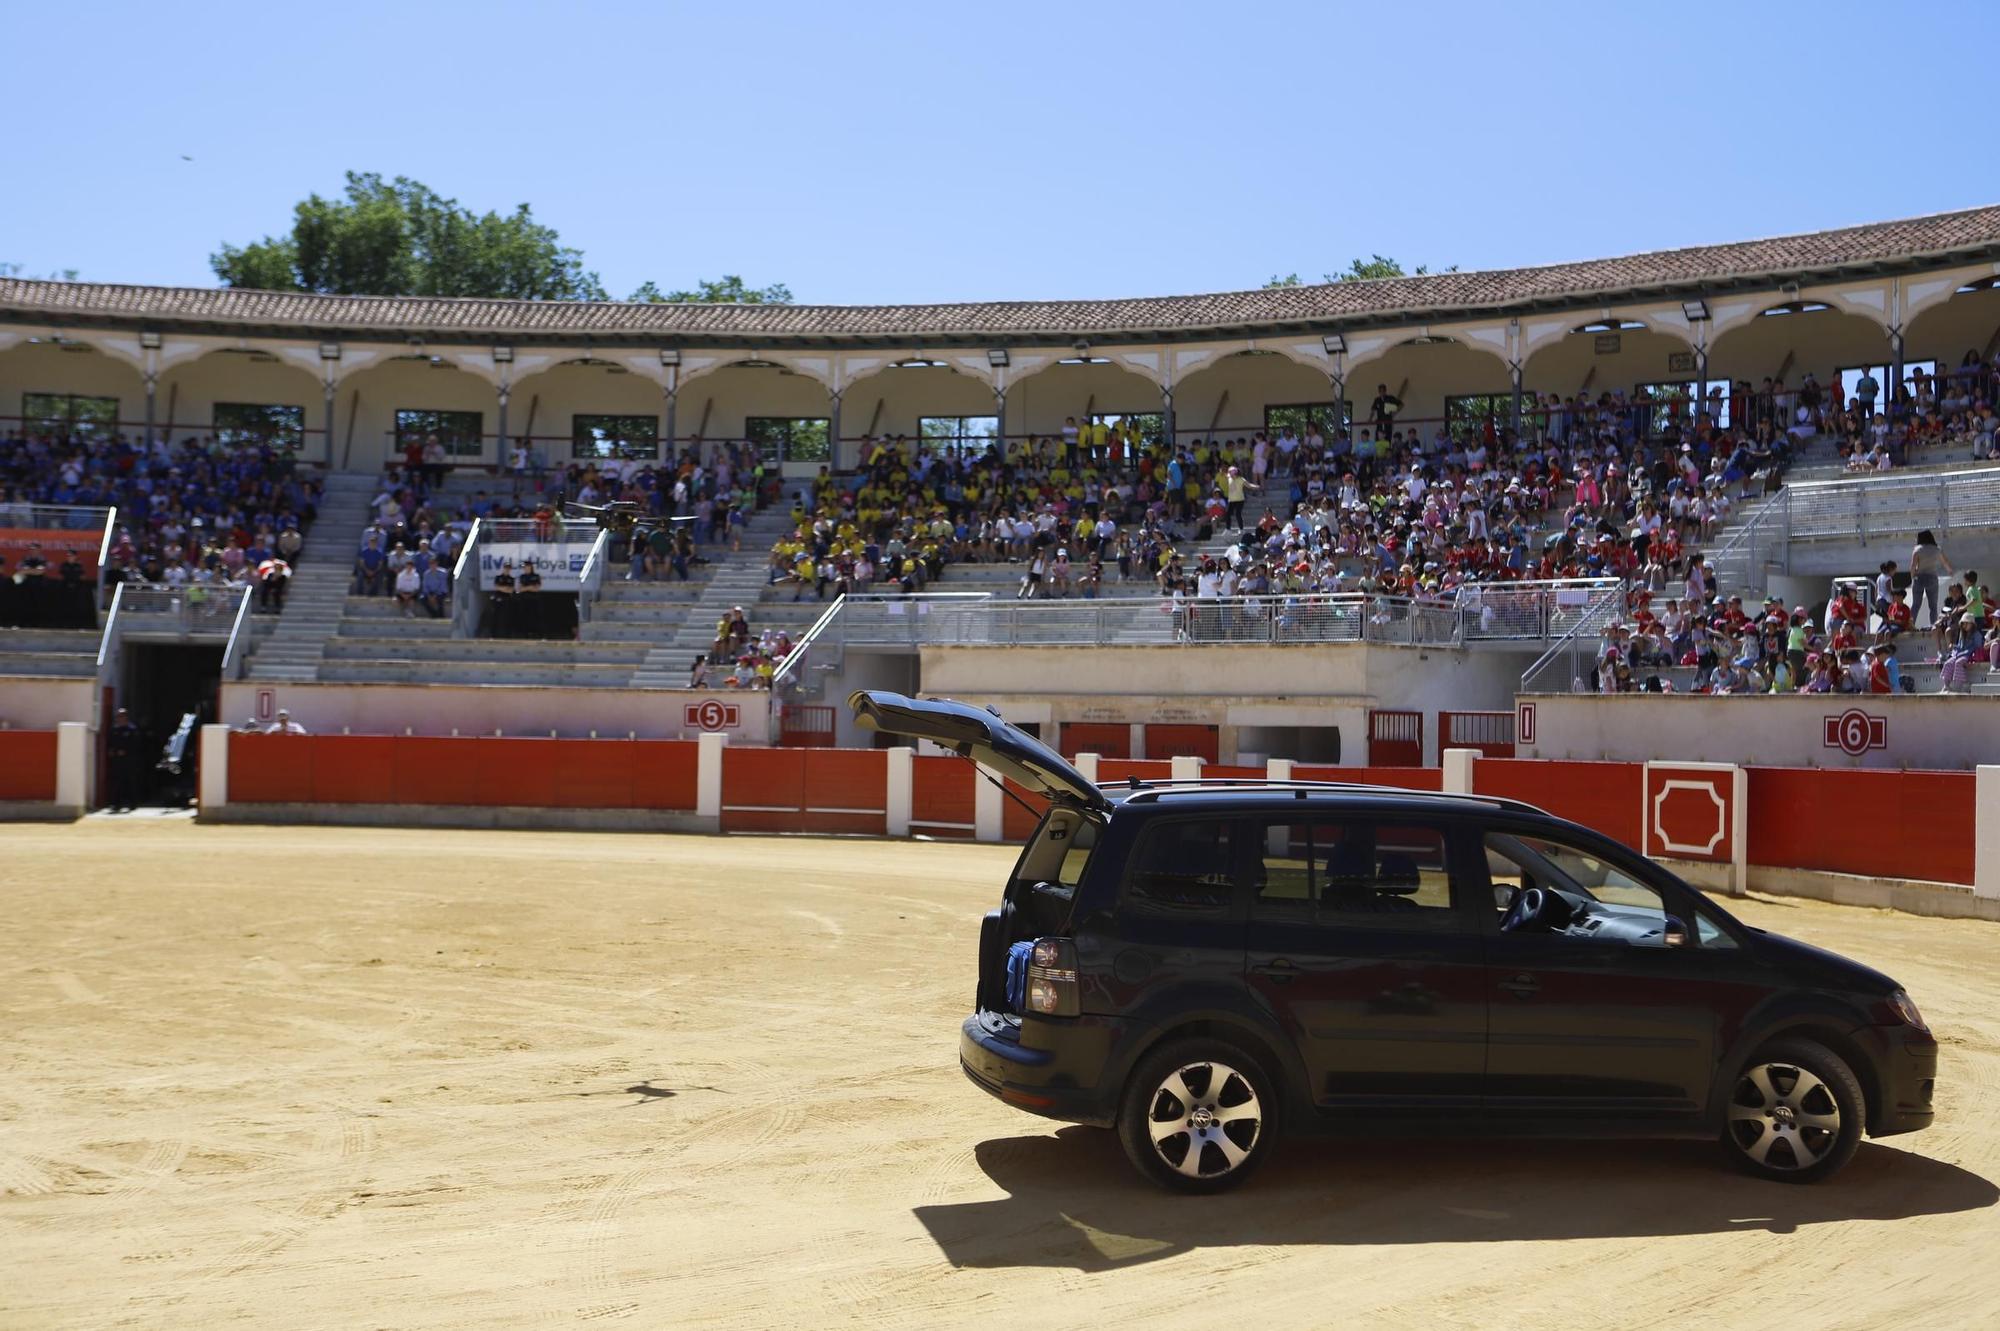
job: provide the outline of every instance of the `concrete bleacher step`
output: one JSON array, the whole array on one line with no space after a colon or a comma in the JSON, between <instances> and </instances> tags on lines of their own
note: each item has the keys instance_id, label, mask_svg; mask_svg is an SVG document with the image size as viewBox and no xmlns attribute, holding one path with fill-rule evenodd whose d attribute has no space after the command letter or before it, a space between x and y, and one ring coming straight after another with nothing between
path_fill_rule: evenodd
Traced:
<instances>
[{"instance_id":1,"label":"concrete bleacher step","mask_svg":"<svg viewBox=\"0 0 2000 1331\"><path fill-rule=\"evenodd\" d=\"M508 662L450 662L428 661L379 662L328 660L319 665L317 678L322 682L481 685L558 688L572 687L603 688L626 687L633 672L628 665Z\"/></svg>"},{"instance_id":2,"label":"concrete bleacher step","mask_svg":"<svg viewBox=\"0 0 2000 1331\"><path fill-rule=\"evenodd\" d=\"M438 661L464 663L576 664L587 665L623 663L635 667L648 650L644 644L516 639L440 639L340 637L326 644L326 661Z\"/></svg>"},{"instance_id":3,"label":"concrete bleacher step","mask_svg":"<svg viewBox=\"0 0 2000 1331\"><path fill-rule=\"evenodd\" d=\"M441 640L450 640L453 626L449 620L429 618L427 614L409 618L393 617L342 620L335 635L325 640L324 644L329 650L343 638L358 637Z\"/></svg>"},{"instance_id":4,"label":"concrete bleacher step","mask_svg":"<svg viewBox=\"0 0 2000 1331\"><path fill-rule=\"evenodd\" d=\"M0 628L0 676L81 678L96 676L96 656L101 640L100 631L93 629L52 629Z\"/></svg>"}]
</instances>

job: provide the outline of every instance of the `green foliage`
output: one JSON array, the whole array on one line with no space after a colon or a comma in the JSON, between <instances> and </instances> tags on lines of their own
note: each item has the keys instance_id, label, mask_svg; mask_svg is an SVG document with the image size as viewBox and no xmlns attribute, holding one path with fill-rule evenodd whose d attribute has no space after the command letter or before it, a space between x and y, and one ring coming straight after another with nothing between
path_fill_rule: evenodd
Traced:
<instances>
[{"instance_id":1,"label":"green foliage","mask_svg":"<svg viewBox=\"0 0 2000 1331\"><path fill-rule=\"evenodd\" d=\"M790 305L795 299L786 284L778 283L759 289L749 288L739 275L726 275L719 279L698 281L694 289L662 293L654 282L648 281L632 293L628 300L637 303L710 303Z\"/></svg>"},{"instance_id":2,"label":"green foliage","mask_svg":"<svg viewBox=\"0 0 2000 1331\"><path fill-rule=\"evenodd\" d=\"M72 268L59 269L45 274L23 274L24 265L17 263L0 263L0 277L25 277L25 280L36 280L70 282L79 281L79 270Z\"/></svg>"},{"instance_id":3,"label":"green foliage","mask_svg":"<svg viewBox=\"0 0 2000 1331\"><path fill-rule=\"evenodd\" d=\"M1418 265L1412 273L1406 273L1400 262L1391 257L1375 254L1367 260L1354 258L1345 272L1323 274L1323 281L1327 284L1429 274L1431 270L1427 265ZM1305 285L1297 272L1281 276L1275 275L1263 285L1262 289L1277 289ZM1458 272L1457 264L1441 271Z\"/></svg>"},{"instance_id":4,"label":"green foliage","mask_svg":"<svg viewBox=\"0 0 2000 1331\"><path fill-rule=\"evenodd\" d=\"M1345 272L1338 274L1328 274L1325 279L1328 283L1403 277L1407 275L1428 275L1431 271L1428 265L1418 265L1411 274L1406 274L1398 260L1375 253L1369 260L1353 259ZM1448 272L1458 272L1458 265L1453 265L1441 271Z\"/></svg>"},{"instance_id":5,"label":"green foliage","mask_svg":"<svg viewBox=\"0 0 2000 1331\"><path fill-rule=\"evenodd\" d=\"M241 247L225 244L210 260L216 275L230 286L340 294L497 297L556 300L605 299L597 274L584 269L582 252L561 245L555 230L536 223L526 203L507 214L478 214L404 176L386 183L379 174L348 172L344 198L329 200L315 194L297 205L291 235L266 238Z\"/></svg>"}]
</instances>

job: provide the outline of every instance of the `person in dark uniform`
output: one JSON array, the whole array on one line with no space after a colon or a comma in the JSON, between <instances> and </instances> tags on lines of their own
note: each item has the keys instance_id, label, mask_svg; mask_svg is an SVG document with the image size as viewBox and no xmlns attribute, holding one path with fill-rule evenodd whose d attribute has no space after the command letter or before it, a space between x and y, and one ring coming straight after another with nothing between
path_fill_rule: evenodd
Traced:
<instances>
[{"instance_id":1,"label":"person in dark uniform","mask_svg":"<svg viewBox=\"0 0 2000 1331\"><path fill-rule=\"evenodd\" d=\"M90 600L90 590L84 581L84 568L77 551L73 548L67 550L57 570L60 586L60 622L67 627L88 628L94 626L94 615Z\"/></svg>"},{"instance_id":2,"label":"person in dark uniform","mask_svg":"<svg viewBox=\"0 0 2000 1331\"><path fill-rule=\"evenodd\" d=\"M542 579L535 567L533 558L525 559L518 581L517 622L517 634L531 638L544 638L543 609L541 598Z\"/></svg>"},{"instance_id":3,"label":"person in dark uniform","mask_svg":"<svg viewBox=\"0 0 2000 1331\"><path fill-rule=\"evenodd\" d=\"M510 560L503 560L502 566L494 579L490 617L490 635L497 638L514 637L516 621L517 584Z\"/></svg>"},{"instance_id":4,"label":"person in dark uniform","mask_svg":"<svg viewBox=\"0 0 2000 1331\"><path fill-rule=\"evenodd\" d=\"M8 568L5 554L0 552L0 627L14 627L21 626L19 611L20 594L12 571Z\"/></svg>"},{"instance_id":5,"label":"person in dark uniform","mask_svg":"<svg viewBox=\"0 0 2000 1331\"><path fill-rule=\"evenodd\" d=\"M20 562L16 578L18 622L21 626L33 628L49 627L56 623L51 614L55 589L48 579L48 563L39 544L31 546Z\"/></svg>"},{"instance_id":6,"label":"person in dark uniform","mask_svg":"<svg viewBox=\"0 0 2000 1331\"><path fill-rule=\"evenodd\" d=\"M109 804L112 810L135 808L144 757L144 736L125 708L119 708L107 736L107 754L110 790Z\"/></svg>"}]
</instances>

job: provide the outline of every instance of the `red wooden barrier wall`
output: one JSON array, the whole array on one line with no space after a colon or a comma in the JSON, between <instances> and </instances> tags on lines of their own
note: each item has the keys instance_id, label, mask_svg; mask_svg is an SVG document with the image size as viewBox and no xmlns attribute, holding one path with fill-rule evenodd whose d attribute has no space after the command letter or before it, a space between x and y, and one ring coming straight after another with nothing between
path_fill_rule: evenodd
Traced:
<instances>
[{"instance_id":1,"label":"red wooden barrier wall","mask_svg":"<svg viewBox=\"0 0 2000 1331\"><path fill-rule=\"evenodd\" d=\"M697 746L693 741L231 734L227 798L234 803L342 803L688 810L695 806ZM1748 777L1749 860L1752 864L1964 884L1974 881L1975 777L1971 772L1751 768ZM886 833L887 755L878 749L723 749L722 828L731 831ZM1643 767L1636 763L1482 758L1475 766L1476 793L1521 799L1634 846L1641 839ZM956 757L914 757L911 826L932 835L970 836L977 773ZM0 800L53 800L57 737L53 731L0 731ZM1441 769L1297 764L1296 778L1440 790ZM1012 841L1028 837L1047 802L1007 783L1032 809L1003 798L1003 835ZM1104 759L1100 780L1165 778L1169 761ZM1261 768L1208 766L1210 776L1260 776Z\"/></svg>"},{"instance_id":2,"label":"red wooden barrier wall","mask_svg":"<svg viewBox=\"0 0 2000 1331\"><path fill-rule=\"evenodd\" d=\"M1172 774L1172 764L1170 759L1108 759L1101 760L1098 766L1098 779L1100 783L1123 782L1135 777L1141 780L1168 780Z\"/></svg>"},{"instance_id":3,"label":"red wooden barrier wall","mask_svg":"<svg viewBox=\"0 0 2000 1331\"><path fill-rule=\"evenodd\" d=\"M1974 879L1975 774L1968 772L1771 768L1748 769L1748 859L1753 864L1971 885Z\"/></svg>"},{"instance_id":4,"label":"red wooden barrier wall","mask_svg":"<svg viewBox=\"0 0 2000 1331\"><path fill-rule=\"evenodd\" d=\"M1095 753L1105 758L1125 759L1130 756L1131 727L1124 723L1063 723L1060 728L1059 746L1061 754L1072 759L1079 753Z\"/></svg>"},{"instance_id":5,"label":"red wooden barrier wall","mask_svg":"<svg viewBox=\"0 0 2000 1331\"><path fill-rule=\"evenodd\" d=\"M696 745L693 741L391 736L301 736L234 734L229 739L228 799L233 803L338 803L690 810L695 807Z\"/></svg>"},{"instance_id":6,"label":"red wooden barrier wall","mask_svg":"<svg viewBox=\"0 0 2000 1331\"><path fill-rule=\"evenodd\" d=\"M1557 816L1591 827L1630 846L1639 847L1642 833L1643 765L1635 763L1515 759L1480 759L1474 767L1475 793L1527 801Z\"/></svg>"},{"instance_id":7,"label":"red wooden barrier wall","mask_svg":"<svg viewBox=\"0 0 2000 1331\"><path fill-rule=\"evenodd\" d=\"M1003 797L1003 838L1016 841L1026 840L1031 834L1051 802L1043 796L1028 791L1011 781L1003 778L1006 789L1026 801L1029 808L1024 808L1012 798Z\"/></svg>"},{"instance_id":8,"label":"red wooden barrier wall","mask_svg":"<svg viewBox=\"0 0 2000 1331\"><path fill-rule=\"evenodd\" d=\"M0 800L15 801L52 802L56 794L57 731L5 730L0 732Z\"/></svg>"},{"instance_id":9,"label":"red wooden barrier wall","mask_svg":"<svg viewBox=\"0 0 2000 1331\"><path fill-rule=\"evenodd\" d=\"M1145 750L1149 759L1194 756L1213 763L1218 757L1218 728L1212 725L1174 724L1147 724L1145 728Z\"/></svg>"},{"instance_id":10,"label":"red wooden barrier wall","mask_svg":"<svg viewBox=\"0 0 2000 1331\"><path fill-rule=\"evenodd\" d=\"M887 834L887 753L881 750L839 749L805 749L804 787L805 807L800 829L809 832ZM729 751L725 748L725 768Z\"/></svg>"},{"instance_id":11,"label":"red wooden barrier wall","mask_svg":"<svg viewBox=\"0 0 2000 1331\"><path fill-rule=\"evenodd\" d=\"M971 763L956 757L920 755L912 758L912 797L911 824L913 832L942 837L971 838L974 830L975 787L982 778Z\"/></svg>"},{"instance_id":12,"label":"red wooden barrier wall","mask_svg":"<svg viewBox=\"0 0 2000 1331\"><path fill-rule=\"evenodd\" d=\"M1442 789L1442 769L1433 768L1393 766L1387 767L1359 767L1301 763L1294 766L1293 773L1295 779L1302 780L1385 785L1404 789L1438 791Z\"/></svg>"}]
</instances>

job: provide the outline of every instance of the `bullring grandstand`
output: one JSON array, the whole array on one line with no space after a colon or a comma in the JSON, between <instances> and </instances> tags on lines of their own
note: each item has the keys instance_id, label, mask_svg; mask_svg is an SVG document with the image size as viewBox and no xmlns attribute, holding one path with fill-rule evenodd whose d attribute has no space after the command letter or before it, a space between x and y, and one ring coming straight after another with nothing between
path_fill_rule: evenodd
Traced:
<instances>
[{"instance_id":1,"label":"bullring grandstand","mask_svg":"<svg viewBox=\"0 0 2000 1331\"><path fill-rule=\"evenodd\" d=\"M1995 733L1986 678L2000 652L1982 574L2000 552L1994 401L2000 322L2000 206L1823 232L1541 267L1129 300L878 307L675 305L366 297L0 279L0 472L10 593L0 612L0 717L35 760L16 765L17 805L76 809L163 795L152 763L114 792L119 764L178 740L183 799L204 753L208 812L399 804L387 766L260 793L262 730L334 740L688 742L685 815L709 825L764 808L692 745L847 751L871 744L838 703L858 687L978 700L1094 761L1264 771L1273 763L1437 775L1449 749L1496 761L1705 759L1749 765L1935 768L1971 780ZM858 804L829 791L790 800L796 818L988 834L969 787L936 816L894 809L895 762ZM446 808L573 803L470 791L437 801ZM1954 864L1902 876L1972 883Z\"/></svg>"}]
</instances>

